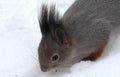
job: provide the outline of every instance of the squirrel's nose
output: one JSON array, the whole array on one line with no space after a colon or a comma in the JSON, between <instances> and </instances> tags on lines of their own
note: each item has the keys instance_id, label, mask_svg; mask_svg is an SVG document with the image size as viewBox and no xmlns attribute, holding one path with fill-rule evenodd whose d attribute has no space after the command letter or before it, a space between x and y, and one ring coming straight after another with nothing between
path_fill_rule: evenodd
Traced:
<instances>
[{"instance_id":1,"label":"squirrel's nose","mask_svg":"<svg viewBox=\"0 0 120 77\"><path fill-rule=\"evenodd\" d=\"M41 67L41 71L46 72L48 71L48 67Z\"/></svg>"}]
</instances>

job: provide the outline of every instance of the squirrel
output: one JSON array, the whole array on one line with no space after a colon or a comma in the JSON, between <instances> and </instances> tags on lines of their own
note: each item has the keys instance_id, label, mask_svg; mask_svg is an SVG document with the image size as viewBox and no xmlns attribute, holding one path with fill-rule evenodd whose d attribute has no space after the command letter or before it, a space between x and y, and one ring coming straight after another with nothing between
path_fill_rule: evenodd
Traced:
<instances>
[{"instance_id":1,"label":"squirrel","mask_svg":"<svg viewBox=\"0 0 120 77\"><path fill-rule=\"evenodd\" d=\"M44 72L46 72L56 67L63 66L70 63L73 64L79 62L83 60L89 60L94 61L99 58L104 50L104 49L108 42L110 34L115 27L116 29L119 25L120 27L120 0L75 0L75 1L68 9L64 14L62 17L60 17L58 11L56 11L55 5L53 5L48 9L47 5L42 4L42 9L41 16L39 20L40 28L42 35L41 41L38 48L38 53L41 70Z\"/></svg>"}]
</instances>

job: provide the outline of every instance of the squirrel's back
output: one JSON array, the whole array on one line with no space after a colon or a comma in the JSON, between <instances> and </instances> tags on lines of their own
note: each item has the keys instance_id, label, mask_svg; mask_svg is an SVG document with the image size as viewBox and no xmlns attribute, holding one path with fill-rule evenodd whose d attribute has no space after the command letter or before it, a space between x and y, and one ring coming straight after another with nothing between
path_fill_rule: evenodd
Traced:
<instances>
[{"instance_id":1,"label":"squirrel's back","mask_svg":"<svg viewBox=\"0 0 120 77\"><path fill-rule=\"evenodd\" d=\"M116 26L119 26L120 24L120 0L76 0L73 4L66 12L63 17L63 22L64 26L70 35L71 39L72 39L73 43L78 50L83 51L87 51L91 49L92 48L94 49L102 47L107 41L108 41L111 30Z\"/></svg>"}]
</instances>

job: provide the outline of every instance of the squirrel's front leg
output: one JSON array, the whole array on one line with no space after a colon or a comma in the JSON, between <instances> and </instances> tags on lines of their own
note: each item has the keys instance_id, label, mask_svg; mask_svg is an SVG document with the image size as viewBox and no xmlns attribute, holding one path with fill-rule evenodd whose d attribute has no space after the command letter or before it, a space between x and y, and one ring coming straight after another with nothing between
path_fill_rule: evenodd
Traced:
<instances>
[{"instance_id":1,"label":"squirrel's front leg","mask_svg":"<svg viewBox=\"0 0 120 77\"><path fill-rule=\"evenodd\" d=\"M106 45L106 43L104 46L98 49L92 53L88 56L82 59L82 61L88 61L86 60L94 61L99 58L102 54Z\"/></svg>"}]
</instances>

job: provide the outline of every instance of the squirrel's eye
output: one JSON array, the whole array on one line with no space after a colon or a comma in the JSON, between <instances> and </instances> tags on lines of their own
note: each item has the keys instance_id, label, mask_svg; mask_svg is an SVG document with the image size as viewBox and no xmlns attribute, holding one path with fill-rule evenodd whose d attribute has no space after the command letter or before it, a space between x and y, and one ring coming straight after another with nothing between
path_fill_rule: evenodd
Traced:
<instances>
[{"instance_id":1,"label":"squirrel's eye","mask_svg":"<svg viewBox=\"0 0 120 77\"><path fill-rule=\"evenodd\" d=\"M59 54L58 53L54 53L51 58L51 62L53 62L53 63L58 61L59 59Z\"/></svg>"}]
</instances>

